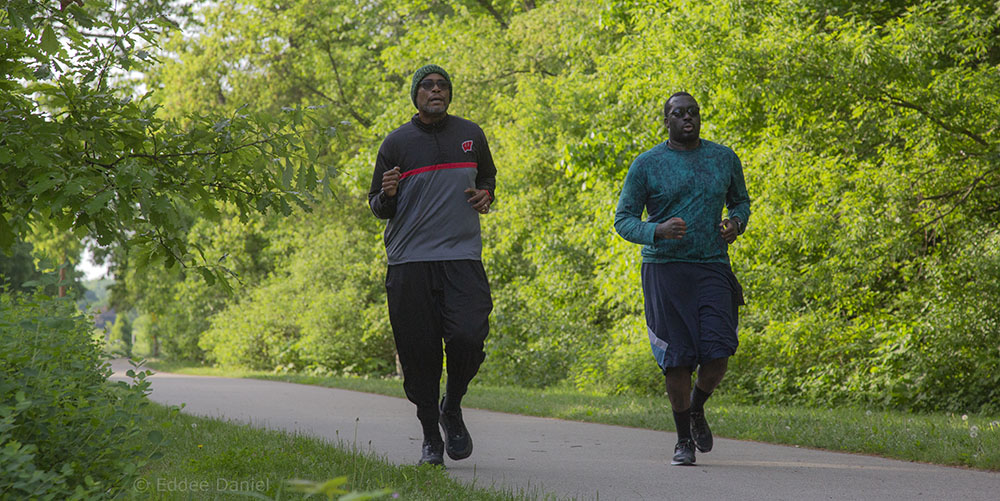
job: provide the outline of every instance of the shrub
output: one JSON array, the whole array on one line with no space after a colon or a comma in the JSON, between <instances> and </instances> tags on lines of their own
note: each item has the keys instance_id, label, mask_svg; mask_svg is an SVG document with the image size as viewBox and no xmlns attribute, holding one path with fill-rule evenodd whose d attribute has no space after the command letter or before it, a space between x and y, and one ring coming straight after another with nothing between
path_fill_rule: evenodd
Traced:
<instances>
[{"instance_id":1,"label":"shrub","mask_svg":"<svg viewBox=\"0 0 1000 501\"><path fill-rule=\"evenodd\" d=\"M135 438L140 432L139 408L147 403L144 393L148 385L145 372L138 375L138 383L131 386L123 382L113 385L106 383L111 369L103 362L99 345L93 340L89 324L76 310L72 302L40 296L1 293L0 298L0 466L0 484L3 498L74 499L110 497L121 491L143 463L143 453Z\"/></svg>"},{"instance_id":2,"label":"shrub","mask_svg":"<svg viewBox=\"0 0 1000 501\"><path fill-rule=\"evenodd\" d=\"M644 317L640 315L629 318L622 322L620 341L615 344L607 363L607 368L601 378L613 388L615 394L663 395L665 390L663 373L656 362L651 349Z\"/></svg>"},{"instance_id":3,"label":"shrub","mask_svg":"<svg viewBox=\"0 0 1000 501\"><path fill-rule=\"evenodd\" d=\"M238 366L261 370L302 371L321 373L372 375L387 375L395 370L393 343L385 306L384 277L385 267L381 245L374 230L374 217L356 210L343 215L349 218L360 218L354 227L329 224L334 209L319 207L316 214L305 215L289 248L289 253L275 272L210 318L210 327L201 335L200 346L205 351L207 359L222 366Z\"/></svg>"}]
</instances>

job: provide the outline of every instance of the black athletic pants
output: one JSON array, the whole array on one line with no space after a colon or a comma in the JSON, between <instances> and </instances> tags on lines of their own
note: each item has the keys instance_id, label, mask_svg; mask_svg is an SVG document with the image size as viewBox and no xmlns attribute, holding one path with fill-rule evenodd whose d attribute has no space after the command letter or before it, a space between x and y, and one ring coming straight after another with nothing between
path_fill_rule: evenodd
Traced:
<instances>
[{"instance_id":1,"label":"black athletic pants","mask_svg":"<svg viewBox=\"0 0 1000 501\"><path fill-rule=\"evenodd\" d=\"M456 261L415 262L389 266L386 277L387 303L396 346L403 372L405 394L417 407L417 416L423 424L436 424L438 420L439 388L442 370L442 340L447 358L447 378L446 391L450 398L462 398L485 357L484 342L489 330L488 317L493 307L488 281L481 261L473 260Z\"/></svg>"}]
</instances>

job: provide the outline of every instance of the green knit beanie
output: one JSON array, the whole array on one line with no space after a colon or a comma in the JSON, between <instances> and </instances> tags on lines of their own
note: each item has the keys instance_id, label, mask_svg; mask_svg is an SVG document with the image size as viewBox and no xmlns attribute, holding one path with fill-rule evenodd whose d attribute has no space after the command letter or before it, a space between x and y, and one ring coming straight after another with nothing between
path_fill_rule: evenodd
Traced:
<instances>
[{"instance_id":1,"label":"green knit beanie","mask_svg":"<svg viewBox=\"0 0 1000 501\"><path fill-rule=\"evenodd\" d=\"M452 83L449 74L441 67L433 64L429 64L420 68L414 73L411 85L411 89L410 93L412 102L416 107L416 100L418 85L426 76L433 73L437 73L443 76L446 81L450 84ZM453 85L449 95L453 98L454 87L453 89Z\"/></svg>"}]
</instances>

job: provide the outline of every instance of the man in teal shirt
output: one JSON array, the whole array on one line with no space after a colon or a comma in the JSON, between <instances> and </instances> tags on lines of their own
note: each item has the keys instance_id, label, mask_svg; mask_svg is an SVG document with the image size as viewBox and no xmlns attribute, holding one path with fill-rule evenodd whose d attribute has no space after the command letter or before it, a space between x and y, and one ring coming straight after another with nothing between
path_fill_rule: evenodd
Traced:
<instances>
[{"instance_id":1,"label":"man in teal shirt","mask_svg":"<svg viewBox=\"0 0 1000 501\"><path fill-rule=\"evenodd\" d=\"M671 463L675 465L694 465L696 448L702 452L710 451L714 442L704 412L704 403L724 377L729 357L736 353L737 345L738 306L743 304L742 290L731 268L727 249L746 228L750 213L750 202L739 158L730 148L700 138L700 110L695 99L688 93L680 92L669 97L664 106L664 121L668 131L668 140L639 155L631 165L625 179L616 211L615 228L627 241L643 244L642 282L649 339L654 356L665 375L667 391L677 428L678 440ZM696 369L697 377L692 391L692 374ZM645 209L647 221L641 220Z\"/></svg>"}]
</instances>

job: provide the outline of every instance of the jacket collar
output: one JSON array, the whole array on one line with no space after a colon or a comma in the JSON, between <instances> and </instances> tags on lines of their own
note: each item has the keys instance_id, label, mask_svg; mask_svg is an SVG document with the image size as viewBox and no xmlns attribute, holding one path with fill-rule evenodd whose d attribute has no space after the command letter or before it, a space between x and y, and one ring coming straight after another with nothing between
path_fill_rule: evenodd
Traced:
<instances>
[{"instance_id":1,"label":"jacket collar","mask_svg":"<svg viewBox=\"0 0 1000 501\"><path fill-rule=\"evenodd\" d=\"M445 128L450 119L450 115L446 114L444 118L437 122L430 124L426 124L419 119L419 114L415 114L411 119L411 122L419 129L426 132L439 132Z\"/></svg>"}]
</instances>

